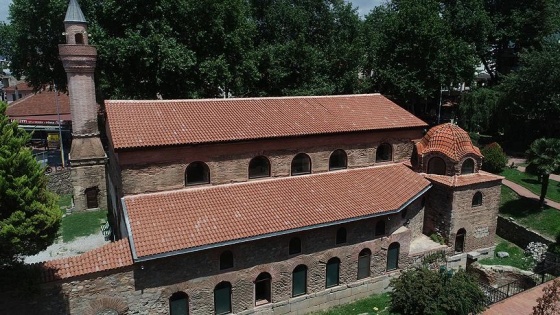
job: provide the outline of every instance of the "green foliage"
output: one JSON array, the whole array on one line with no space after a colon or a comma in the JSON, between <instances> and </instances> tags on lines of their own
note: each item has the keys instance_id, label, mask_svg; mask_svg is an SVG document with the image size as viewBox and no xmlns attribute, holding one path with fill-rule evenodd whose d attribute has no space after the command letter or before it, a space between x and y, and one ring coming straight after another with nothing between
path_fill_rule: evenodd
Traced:
<instances>
[{"instance_id":1,"label":"green foliage","mask_svg":"<svg viewBox=\"0 0 560 315\"><path fill-rule=\"evenodd\" d=\"M543 208L549 184L549 180L550 174L560 172L560 139L556 138L541 138L536 140L532 143L527 151L527 164L528 162L527 170L534 170L536 174L542 177L542 182L539 202ZM558 97L560 102L560 93Z\"/></svg>"},{"instance_id":2,"label":"green foliage","mask_svg":"<svg viewBox=\"0 0 560 315\"><path fill-rule=\"evenodd\" d=\"M331 308L325 311L321 311L316 313L311 313L317 315L356 315L360 314L383 315L398 315L395 313L390 312L389 307L390 301L390 297L388 293L383 294L375 295L347 304Z\"/></svg>"},{"instance_id":3,"label":"green foliage","mask_svg":"<svg viewBox=\"0 0 560 315\"><path fill-rule=\"evenodd\" d=\"M501 258L496 257L490 258L486 258L479 261L480 264L487 265L499 265L512 266L521 269L531 271L535 265L535 262L532 257L526 255L524 250L514 244L507 241L503 239L498 239L500 240L495 249L495 253L500 252L507 252L509 255L509 257Z\"/></svg>"},{"instance_id":4,"label":"green foliage","mask_svg":"<svg viewBox=\"0 0 560 315\"><path fill-rule=\"evenodd\" d=\"M495 130L496 125L493 119L497 112L496 109L501 96L499 92L493 89L487 88L478 88L462 95L461 97L459 109L459 125L464 129L470 132L486 133L490 133Z\"/></svg>"},{"instance_id":5,"label":"green foliage","mask_svg":"<svg viewBox=\"0 0 560 315\"><path fill-rule=\"evenodd\" d=\"M501 204L499 209L500 215L514 219L517 223L537 232L554 238L560 231L560 211L546 206L541 209L537 201L529 198L523 198L518 195L512 190L502 185L501 198Z\"/></svg>"},{"instance_id":6,"label":"green foliage","mask_svg":"<svg viewBox=\"0 0 560 315\"><path fill-rule=\"evenodd\" d=\"M0 23L0 56L5 56L9 58L7 59L10 59L9 54L10 56L11 51L13 32L13 31L12 27L8 24L1 22ZM0 71L2 70L0 67Z\"/></svg>"},{"instance_id":7,"label":"green foliage","mask_svg":"<svg viewBox=\"0 0 560 315\"><path fill-rule=\"evenodd\" d=\"M499 173L503 171L506 166L507 162L507 156L500 145L495 142L486 146L481 149L481 153L483 154L484 158L482 165L482 169L489 172L494 173Z\"/></svg>"},{"instance_id":8,"label":"green foliage","mask_svg":"<svg viewBox=\"0 0 560 315\"><path fill-rule=\"evenodd\" d=\"M390 280L394 290L390 293L391 299L392 311L405 315L441 315L445 314L452 315L459 315L476 314L484 309L483 302L485 298L484 294L479 287L476 280L462 269L456 272L448 271L434 271L424 268L419 268L404 271L400 277Z\"/></svg>"},{"instance_id":9,"label":"green foliage","mask_svg":"<svg viewBox=\"0 0 560 315\"><path fill-rule=\"evenodd\" d=\"M542 182L539 178L539 176L528 172L521 172L516 169L505 168L500 174L509 180L526 188L535 194L539 194L541 190L542 186ZM560 182L553 180L549 180L549 188L547 191L546 198L560 203Z\"/></svg>"},{"instance_id":10,"label":"green foliage","mask_svg":"<svg viewBox=\"0 0 560 315\"><path fill-rule=\"evenodd\" d=\"M34 158L30 149L25 146L30 138L29 134L18 128L17 123L11 122L5 114L6 104L0 102L0 266L15 262L23 255L32 255L37 253L53 243L60 225L61 215L55 195L46 190L46 177L42 168Z\"/></svg>"},{"instance_id":11,"label":"green foliage","mask_svg":"<svg viewBox=\"0 0 560 315\"><path fill-rule=\"evenodd\" d=\"M439 233L433 233L430 235L430 239L433 241L442 245L446 244L446 241L444 237Z\"/></svg>"}]
</instances>

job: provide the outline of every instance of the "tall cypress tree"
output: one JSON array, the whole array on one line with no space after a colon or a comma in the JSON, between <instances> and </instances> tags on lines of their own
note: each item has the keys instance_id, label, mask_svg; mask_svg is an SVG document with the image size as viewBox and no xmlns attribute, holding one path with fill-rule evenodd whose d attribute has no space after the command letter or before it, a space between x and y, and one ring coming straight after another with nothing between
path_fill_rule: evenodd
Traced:
<instances>
[{"instance_id":1,"label":"tall cypress tree","mask_svg":"<svg viewBox=\"0 0 560 315\"><path fill-rule=\"evenodd\" d=\"M30 149L26 145L30 139L30 134L18 127L17 123L11 122L5 114L6 104L0 101L0 267L16 262L24 255L33 255L45 249L55 240L61 221L61 213L56 202L56 196L48 191L46 187L47 179L41 166L34 158Z\"/></svg>"}]
</instances>

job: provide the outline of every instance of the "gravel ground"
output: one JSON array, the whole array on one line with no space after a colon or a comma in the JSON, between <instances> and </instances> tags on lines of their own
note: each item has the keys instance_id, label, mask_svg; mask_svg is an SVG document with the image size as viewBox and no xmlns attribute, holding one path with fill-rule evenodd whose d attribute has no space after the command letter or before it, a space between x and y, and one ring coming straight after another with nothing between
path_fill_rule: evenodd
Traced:
<instances>
[{"instance_id":1,"label":"gravel ground","mask_svg":"<svg viewBox=\"0 0 560 315\"><path fill-rule=\"evenodd\" d=\"M25 263L33 263L53 260L65 257L76 256L93 249L99 247L108 242L104 240L104 236L99 231L99 233L83 237L79 237L72 241L64 244L61 237L52 245L45 250L33 256L29 256L24 259Z\"/></svg>"}]
</instances>

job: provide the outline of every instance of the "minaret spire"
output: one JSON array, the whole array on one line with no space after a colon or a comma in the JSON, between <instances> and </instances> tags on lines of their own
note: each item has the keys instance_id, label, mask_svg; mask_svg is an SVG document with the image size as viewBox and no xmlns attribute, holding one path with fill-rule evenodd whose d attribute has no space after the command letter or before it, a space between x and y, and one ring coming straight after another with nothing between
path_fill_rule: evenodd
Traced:
<instances>
[{"instance_id":1,"label":"minaret spire","mask_svg":"<svg viewBox=\"0 0 560 315\"><path fill-rule=\"evenodd\" d=\"M82 23L87 23L87 22L83 13L77 1L78 0L70 0L66 14L64 22L67 23L67 22Z\"/></svg>"}]
</instances>

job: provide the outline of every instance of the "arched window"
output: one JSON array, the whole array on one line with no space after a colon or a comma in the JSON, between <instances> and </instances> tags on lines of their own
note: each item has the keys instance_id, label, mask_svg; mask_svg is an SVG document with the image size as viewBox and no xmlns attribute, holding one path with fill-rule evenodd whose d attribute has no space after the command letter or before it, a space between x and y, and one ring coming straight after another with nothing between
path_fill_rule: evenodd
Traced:
<instances>
[{"instance_id":1,"label":"arched window","mask_svg":"<svg viewBox=\"0 0 560 315\"><path fill-rule=\"evenodd\" d=\"M469 158L464 161L461 168L461 174L470 174L474 173L474 160Z\"/></svg>"},{"instance_id":2,"label":"arched window","mask_svg":"<svg viewBox=\"0 0 560 315\"><path fill-rule=\"evenodd\" d=\"M393 161L392 160L392 149L391 145L387 143L380 144L376 151L376 163L381 162Z\"/></svg>"},{"instance_id":3,"label":"arched window","mask_svg":"<svg viewBox=\"0 0 560 315\"><path fill-rule=\"evenodd\" d=\"M341 260L336 257L329 259L326 266L326 288L328 288L339 285L339 275L340 261Z\"/></svg>"},{"instance_id":4,"label":"arched window","mask_svg":"<svg viewBox=\"0 0 560 315\"><path fill-rule=\"evenodd\" d=\"M262 156L257 156L250 160L249 167L248 175L250 179L255 178L265 177L269 177L270 175L270 163L268 159L266 157Z\"/></svg>"},{"instance_id":5,"label":"arched window","mask_svg":"<svg viewBox=\"0 0 560 315\"><path fill-rule=\"evenodd\" d=\"M447 171L446 170L446 164L444 160L442 158L438 157L433 157L429 160L428 165L428 169L427 173L430 174L442 175L446 175Z\"/></svg>"},{"instance_id":6,"label":"arched window","mask_svg":"<svg viewBox=\"0 0 560 315\"><path fill-rule=\"evenodd\" d=\"M304 265L299 265L293 270L292 277L292 297L298 296L301 295L306 294L307 280L307 267Z\"/></svg>"},{"instance_id":7,"label":"arched window","mask_svg":"<svg viewBox=\"0 0 560 315\"><path fill-rule=\"evenodd\" d=\"M289 243L289 254L291 255L301 253L301 241L299 238L295 237L291 239Z\"/></svg>"},{"instance_id":8,"label":"arched window","mask_svg":"<svg viewBox=\"0 0 560 315\"><path fill-rule=\"evenodd\" d=\"M260 305L272 302L271 301L271 276L268 272L264 272L259 274L255 281L255 305Z\"/></svg>"},{"instance_id":9,"label":"arched window","mask_svg":"<svg viewBox=\"0 0 560 315\"><path fill-rule=\"evenodd\" d=\"M215 286L214 293L214 307L216 315L227 314L232 312L231 303L231 290L232 288L230 282L222 282Z\"/></svg>"},{"instance_id":10,"label":"arched window","mask_svg":"<svg viewBox=\"0 0 560 315\"><path fill-rule=\"evenodd\" d=\"M220 270L224 270L226 269L233 268L234 264L233 259L233 254L232 252L228 250L229 251L224 251L220 256Z\"/></svg>"},{"instance_id":11,"label":"arched window","mask_svg":"<svg viewBox=\"0 0 560 315\"><path fill-rule=\"evenodd\" d=\"M84 44L84 38L82 33L76 33L75 36L75 43L78 44Z\"/></svg>"},{"instance_id":12,"label":"arched window","mask_svg":"<svg viewBox=\"0 0 560 315\"><path fill-rule=\"evenodd\" d=\"M303 153L298 153L293 159L291 165L291 175L297 175L310 174L311 172L311 162L310 158L307 154Z\"/></svg>"},{"instance_id":13,"label":"arched window","mask_svg":"<svg viewBox=\"0 0 560 315\"><path fill-rule=\"evenodd\" d=\"M336 244L341 244L346 243L347 233L346 229L343 227L342 227L338 229L336 235Z\"/></svg>"},{"instance_id":14,"label":"arched window","mask_svg":"<svg viewBox=\"0 0 560 315\"><path fill-rule=\"evenodd\" d=\"M384 220L380 220L376 223L375 230L375 236L381 236L386 234L385 227L385 222Z\"/></svg>"},{"instance_id":15,"label":"arched window","mask_svg":"<svg viewBox=\"0 0 560 315\"><path fill-rule=\"evenodd\" d=\"M186 185L193 185L206 184L210 182L210 174L208 166L204 162L196 161L198 162L193 162L188 165L186 171L185 182L186 180Z\"/></svg>"},{"instance_id":16,"label":"arched window","mask_svg":"<svg viewBox=\"0 0 560 315\"><path fill-rule=\"evenodd\" d=\"M332 152L329 159L329 170L347 169L347 155L345 151L340 149L339 149Z\"/></svg>"},{"instance_id":17,"label":"arched window","mask_svg":"<svg viewBox=\"0 0 560 315\"><path fill-rule=\"evenodd\" d=\"M170 315L187 315L189 314L188 303L188 296L186 293L182 292L175 292L169 299L170 311Z\"/></svg>"},{"instance_id":18,"label":"arched window","mask_svg":"<svg viewBox=\"0 0 560 315\"><path fill-rule=\"evenodd\" d=\"M394 270L398 268L399 257L400 251L400 244L396 242L389 245L387 256L387 271Z\"/></svg>"},{"instance_id":19,"label":"arched window","mask_svg":"<svg viewBox=\"0 0 560 315\"><path fill-rule=\"evenodd\" d=\"M483 196L481 192L476 192L473 197L472 200L472 207L479 206L483 205L482 204L482 202Z\"/></svg>"},{"instance_id":20,"label":"arched window","mask_svg":"<svg viewBox=\"0 0 560 315\"><path fill-rule=\"evenodd\" d=\"M465 239L466 235L466 231L464 228L460 228L462 229L459 229L456 235L455 244L455 251L456 253L460 253L464 252Z\"/></svg>"},{"instance_id":21,"label":"arched window","mask_svg":"<svg viewBox=\"0 0 560 315\"><path fill-rule=\"evenodd\" d=\"M370 276L371 251L369 249L365 248L359 253L358 262L358 269L357 280L361 279L366 278Z\"/></svg>"}]
</instances>

